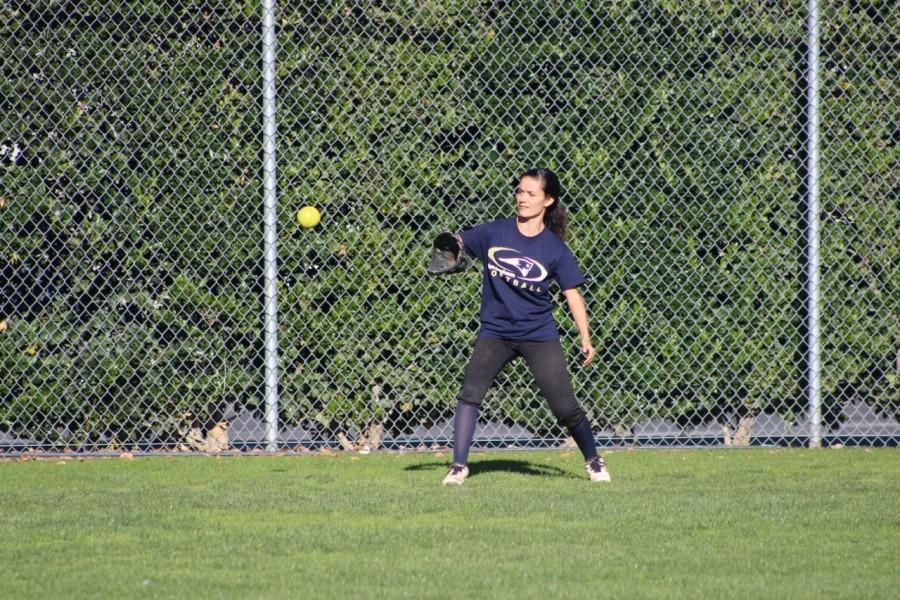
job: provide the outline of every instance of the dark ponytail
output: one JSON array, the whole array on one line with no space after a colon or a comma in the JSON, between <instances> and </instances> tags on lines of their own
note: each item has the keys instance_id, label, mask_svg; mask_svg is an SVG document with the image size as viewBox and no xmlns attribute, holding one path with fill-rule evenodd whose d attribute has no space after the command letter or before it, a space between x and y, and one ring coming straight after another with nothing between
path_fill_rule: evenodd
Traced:
<instances>
[{"instance_id":1,"label":"dark ponytail","mask_svg":"<svg viewBox=\"0 0 900 600\"><path fill-rule=\"evenodd\" d=\"M519 178L529 177L537 179L541 182L542 189L546 195L555 199L554 203L545 209L543 221L545 226L555 233L559 238L565 241L566 237L568 221L566 209L561 202L562 189L559 179L555 173L549 169L543 168L527 170Z\"/></svg>"}]
</instances>

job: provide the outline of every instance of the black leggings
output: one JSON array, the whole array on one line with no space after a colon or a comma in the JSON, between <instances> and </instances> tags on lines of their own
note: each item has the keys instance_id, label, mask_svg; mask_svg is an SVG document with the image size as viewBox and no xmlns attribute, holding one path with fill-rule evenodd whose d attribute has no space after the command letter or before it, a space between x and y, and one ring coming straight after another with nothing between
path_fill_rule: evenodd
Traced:
<instances>
[{"instance_id":1,"label":"black leggings","mask_svg":"<svg viewBox=\"0 0 900 600\"><path fill-rule=\"evenodd\" d=\"M560 424L573 429L586 414L575 398L562 347L558 340L537 342L503 340L491 338L479 337L467 367L462 388L457 399L461 403L479 407L489 387L497 375L506 364L516 356L524 357L542 393L549 403L551 410Z\"/></svg>"}]
</instances>

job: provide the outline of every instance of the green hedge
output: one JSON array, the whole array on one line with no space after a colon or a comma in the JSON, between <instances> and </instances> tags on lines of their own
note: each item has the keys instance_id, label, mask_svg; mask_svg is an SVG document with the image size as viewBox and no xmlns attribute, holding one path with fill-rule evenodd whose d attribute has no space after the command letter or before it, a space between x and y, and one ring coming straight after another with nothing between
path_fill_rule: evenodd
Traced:
<instances>
[{"instance_id":1,"label":"green hedge","mask_svg":"<svg viewBox=\"0 0 900 600\"><path fill-rule=\"evenodd\" d=\"M803 3L717 3L711 7L655 3L534 2L518 4L448 1L428 3L319 3L316 8L283 6L278 18L280 323L282 422L332 434L383 420L395 434L445 418L453 404L477 324L479 273L438 280L422 277L427 244L435 232L512 214L512 181L524 168L546 164L562 176L571 217L571 245L589 278L585 291L600 363L586 372L573 367L576 384L598 427L628 427L653 415L693 424L739 413L776 412L793 421L804 410ZM1 307L9 328L0 335L0 426L17 434L71 442L172 442L189 422L214 423L231 407L259 408L262 394L260 27L256 2L184 3L173 9L148 2L8 3L0 11L5 58L0 89L0 137L26 149L2 167ZM888 2L823 6L822 138L823 386L830 418L854 395L895 416L898 412L897 205L891 193L896 180L897 102ZM522 424L545 436L560 434L521 365L504 374L485 407L488 417ZM309 232L295 226L294 211L307 203L323 209L323 223ZM572 347L576 332L561 302L556 314Z\"/></svg>"}]
</instances>

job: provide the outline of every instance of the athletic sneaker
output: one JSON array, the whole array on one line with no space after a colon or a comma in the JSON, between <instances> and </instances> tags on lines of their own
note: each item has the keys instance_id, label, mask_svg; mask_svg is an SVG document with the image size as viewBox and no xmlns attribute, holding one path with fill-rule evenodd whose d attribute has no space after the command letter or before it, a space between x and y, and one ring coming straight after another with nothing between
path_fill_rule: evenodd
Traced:
<instances>
[{"instance_id":1,"label":"athletic sneaker","mask_svg":"<svg viewBox=\"0 0 900 600\"><path fill-rule=\"evenodd\" d=\"M611 477L606 467L604 459L599 456L585 463L585 467L591 481L594 482L611 482Z\"/></svg>"},{"instance_id":2,"label":"athletic sneaker","mask_svg":"<svg viewBox=\"0 0 900 600\"><path fill-rule=\"evenodd\" d=\"M453 464L441 483L446 486L453 485L462 485L466 479L469 473L469 468L465 465L457 464Z\"/></svg>"}]
</instances>

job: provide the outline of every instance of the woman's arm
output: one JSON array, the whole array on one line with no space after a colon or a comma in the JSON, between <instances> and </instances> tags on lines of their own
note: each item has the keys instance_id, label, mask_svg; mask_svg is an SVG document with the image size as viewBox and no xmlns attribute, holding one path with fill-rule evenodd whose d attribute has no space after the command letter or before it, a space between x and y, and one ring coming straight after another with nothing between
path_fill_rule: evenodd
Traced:
<instances>
[{"instance_id":1,"label":"woman's arm","mask_svg":"<svg viewBox=\"0 0 900 600\"><path fill-rule=\"evenodd\" d=\"M563 290L574 321L579 331L581 339L582 353L586 356L582 366L586 366L591 363L595 355L595 350L591 343L586 306L577 288Z\"/></svg>"}]
</instances>

